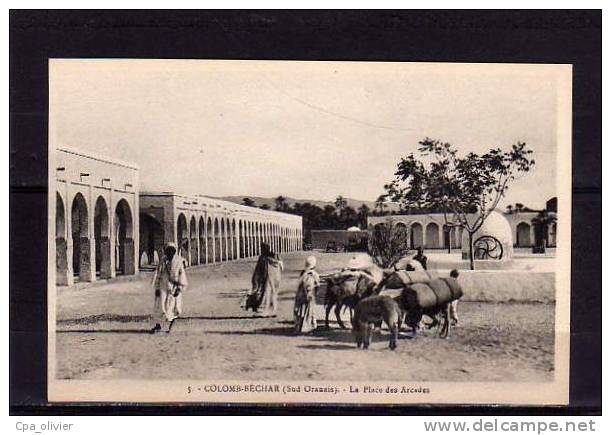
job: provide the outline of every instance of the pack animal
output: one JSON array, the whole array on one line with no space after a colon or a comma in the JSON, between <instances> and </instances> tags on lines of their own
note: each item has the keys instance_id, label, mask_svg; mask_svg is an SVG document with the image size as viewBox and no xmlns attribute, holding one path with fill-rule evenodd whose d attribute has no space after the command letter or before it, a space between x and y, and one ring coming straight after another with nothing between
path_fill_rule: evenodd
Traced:
<instances>
[{"instance_id":1,"label":"pack animal","mask_svg":"<svg viewBox=\"0 0 611 435\"><path fill-rule=\"evenodd\" d=\"M358 348L362 347L367 350L371 342L374 327L385 322L389 329L390 333L389 348L394 351L397 346L397 342L401 325L402 312L399 306L395 300L389 296L381 295L375 295L363 299L359 301L355 308L352 320L352 326Z\"/></svg>"},{"instance_id":2,"label":"pack animal","mask_svg":"<svg viewBox=\"0 0 611 435\"><path fill-rule=\"evenodd\" d=\"M426 315L433 319L432 323L426 325L430 328L437 326L437 335L442 338L448 338L451 323L450 320L453 316L451 314L452 308L455 308L456 301L462 297L463 293L461 286L457 283L458 271L453 270L448 278L436 278L424 283L415 283L404 287L400 296L397 297L397 301L402 310L405 314L405 321L406 325L410 326L414 335L416 334L423 316Z\"/></svg>"},{"instance_id":3,"label":"pack animal","mask_svg":"<svg viewBox=\"0 0 611 435\"><path fill-rule=\"evenodd\" d=\"M335 314L338 325L343 329L347 329L341 318L341 314L342 308L346 307L350 310L352 319L354 309L360 300L367 296L373 295L382 277L381 271L375 271L371 273L368 271L359 270L355 271L346 271L337 273L326 278L327 287L324 301L325 309L325 326L329 328L329 315L333 307L335 307Z\"/></svg>"}]
</instances>

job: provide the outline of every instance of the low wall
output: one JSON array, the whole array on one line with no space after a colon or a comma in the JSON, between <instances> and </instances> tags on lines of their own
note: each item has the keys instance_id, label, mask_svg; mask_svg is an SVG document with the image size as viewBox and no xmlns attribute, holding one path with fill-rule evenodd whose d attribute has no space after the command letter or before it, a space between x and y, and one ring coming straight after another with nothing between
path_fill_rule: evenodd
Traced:
<instances>
[{"instance_id":1,"label":"low wall","mask_svg":"<svg viewBox=\"0 0 611 435\"><path fill-rule=\"evenodd\" d=\"M469 301L507 302L509 301L550 303L555 301L555 273L551 272L492 271L462 271L458 279L465 293L462 300Z\"/></svg>"}]
</instances>

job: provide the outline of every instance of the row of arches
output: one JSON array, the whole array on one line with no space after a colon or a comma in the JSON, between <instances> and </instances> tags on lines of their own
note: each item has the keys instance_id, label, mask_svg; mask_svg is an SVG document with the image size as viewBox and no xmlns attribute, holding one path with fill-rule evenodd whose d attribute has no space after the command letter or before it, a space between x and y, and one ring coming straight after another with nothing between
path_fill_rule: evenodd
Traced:
<instances>
[{"instance_id":1,"label":"row of arches","mask_svg":"<svg viewBox=\"0 0 611 435\"><path fill-rule=\"evenodd\" d=\"M463 228L450 227L449 231L444 231L444 226L440 225L435 222L430 222L425 225L419 222L408 224L400 221L395 224L398 228L402 228L407 232L409 248L414 249L421 247L428 249L451 248L461 248ZM376 225L384 225L380 223Z\"/></svg>"},{"instance_id":2,"label":"row of arches","mask_svg":"<svg viewBox=\"0 0 611 435\"><path fill-rule=\"evenodd\" d=\"M531 247L536 244L539 237L543 240L540 241L547 247L556 247L557 224L555 222L547 228L547 234L537 234L536 231L535 225L525 222L519 222L515 228L515 232L514 247Z\"/></svg>"},{"instance_id":3,"label":"row of arches","mask_svg":"<svg viewBox=\"0 0 611 435\"><path fill-rule=\"evenodd\" d=\"M127 200L121 198L112 209L103 195L98 195L92 207L81 192L76 192L68 208L61 194L57 191L56 196L55 230L56 252L56 267L57 285L69 285L76 279L83 281L93 281L98 277L102 279L110 278L118 274L135 274L134 228L133 213Z\"/></svg>"},{"instance_id":4,"label":"row of arches","mask_svg":"<svg viewBox=\"0 0 611 435\"><path fill-rule=\"evenodd\" d=\"M175 239L180 254L186 259L189 265L217 263L252 257L260 254L260 246L262 242L268 243L274 252L281 253L297 251L301 249L301 228L287 226L280 223L255 221L245 218L239 218L227 216L199 215L191 215L181 212L177 215L175 227L176 235ZM141 228L147 233L145 246L141 255L141 261L152 260L160 257L164 238L161 233L163 230L160 223L149 215L141 224Z\"/></svg>"}]
</instances>

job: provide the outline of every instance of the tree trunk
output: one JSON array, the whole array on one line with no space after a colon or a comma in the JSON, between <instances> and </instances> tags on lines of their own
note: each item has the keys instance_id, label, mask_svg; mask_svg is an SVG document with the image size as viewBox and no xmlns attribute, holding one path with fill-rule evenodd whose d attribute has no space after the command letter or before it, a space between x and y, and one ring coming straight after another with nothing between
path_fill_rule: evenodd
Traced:
<instances>
[{"instance_id":1,"label":"tree trunk","mask_svg":"<svg viewBox=\"0 0 611 435\"><path fill-rule=\"evenodd\" d=\"M468 231L469 247L469 254L470 270L474 270L474 265L473 246L473 233L469 232Z\"/></svg>"}]
</instances>

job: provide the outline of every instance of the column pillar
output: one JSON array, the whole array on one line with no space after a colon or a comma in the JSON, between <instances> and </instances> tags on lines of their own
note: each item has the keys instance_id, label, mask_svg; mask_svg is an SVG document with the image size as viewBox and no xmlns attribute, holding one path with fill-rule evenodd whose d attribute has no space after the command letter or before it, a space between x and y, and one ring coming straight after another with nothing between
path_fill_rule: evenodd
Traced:
<instances>
[{"instance_id":1,"label":"column pillar","mask_svg":"<svg viewBox=\"0 0 611 435\"><path fill-rule=\"evenodd\" d=\"M96 279L96 270L95 241L94 224L95 204L93 200L93 190L91 185L89 185L89 191L87 209L87 224L88 228L87 241L82 238L80 243L81 247L81 254L80 277L83 281L94 282Z\"/></svg>"}]
</instances>

